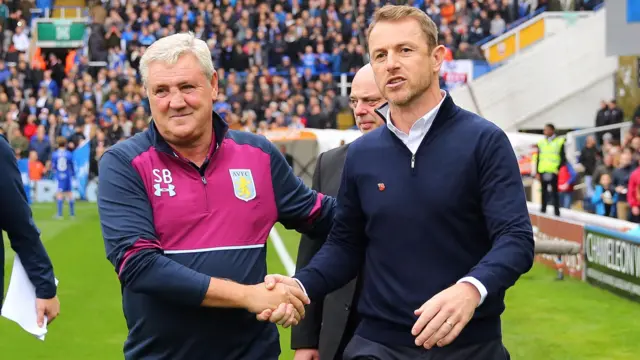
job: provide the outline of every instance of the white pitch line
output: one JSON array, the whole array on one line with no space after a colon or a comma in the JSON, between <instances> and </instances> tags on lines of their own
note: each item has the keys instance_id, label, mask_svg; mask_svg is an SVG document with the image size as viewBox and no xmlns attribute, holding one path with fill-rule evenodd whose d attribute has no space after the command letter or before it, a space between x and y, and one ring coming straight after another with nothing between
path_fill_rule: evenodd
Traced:
<instances>
[{"instance_id":1,"label":"white pitch line","mask_svg":"<svg viewBox=\"0 0 640 360\"><path fill-rule=\"evenodd\" d=\"M295 264L287 250L284 244L282 239L274 226L270 231L270 237L273 244L277 253L289 276L293 276L295 273Z\"/></svg>"}]
</instances>

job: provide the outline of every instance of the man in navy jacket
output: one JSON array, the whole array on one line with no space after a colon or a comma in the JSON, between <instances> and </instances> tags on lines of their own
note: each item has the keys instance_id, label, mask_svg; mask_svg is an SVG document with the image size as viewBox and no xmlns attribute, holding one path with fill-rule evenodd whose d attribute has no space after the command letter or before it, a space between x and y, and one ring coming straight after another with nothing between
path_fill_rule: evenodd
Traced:
<instances>
[{"instance_id":1,"label":"man in navy jacket","mask_svg":"<svg viewBox=\"0 0 640 360\"><path fill-rule=\"evenodd\" d=\"M523 187L515 154L505 133L492 123L455 105L451 97L439 88L438 76L445 54L445 47L437 45L437 26L421 11L412 6L387 6L376 11L368 37L371 62L378 86L389 104L380 109L388 124L357 140L349 147L340 187L334 225L327 241L308 266L299 270L293 279L277 275L267 276L266 285L282 282L291 285L297 282L313 301L342 286L360 273L363 281L358 310L361 322L344 354L345 359L381 358L408 359L460 359L493 360L508 359L509 355L502 343L500 314L505 310L504 294L533 264L534 242ZM282 312L266 312L259 315L260 320L277 321Z\"/></svg>"},{"instance_id":2,"label":"man in navy jacket","mask_svg":"<svg viewBox=\"0 0 640 360\"><path fill-rule=\"evenodd\" d=\"M2 308L4 271L4 244L2 231L7 232L12 248L19 257L36 292L36 308L38 325L42 327L46 316L48 324L58 316L60 307L56 292L56 287L52 263L40 239L40 233L33 220L14 152L5 138L0 134L0 188L0 308Z\"/></svg>"}]
</instances>

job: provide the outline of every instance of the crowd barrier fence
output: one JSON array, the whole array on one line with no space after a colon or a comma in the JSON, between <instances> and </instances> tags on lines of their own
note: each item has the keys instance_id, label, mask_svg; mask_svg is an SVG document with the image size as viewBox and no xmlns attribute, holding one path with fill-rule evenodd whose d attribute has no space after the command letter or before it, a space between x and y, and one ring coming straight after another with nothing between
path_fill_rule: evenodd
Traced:
<instances>
[{"instance_id":1,"label":"crowd barrier fence","mask_svg":"<svg viewBox=\"0 0 640 360\"><path fill-rule=\"evenodd\" d=\"M583 281L621 296L640 302L640 228L637 224L630 222L567 209L562 209L559 217L538 211L541 205L529 202L528 207L535 240L548 240L577 243L581 246L581 253L574 255L565 255L559 256L542 254L536 255L535 261L555 270L558 265L571 277Z\"/></svg>"}]
</instances>

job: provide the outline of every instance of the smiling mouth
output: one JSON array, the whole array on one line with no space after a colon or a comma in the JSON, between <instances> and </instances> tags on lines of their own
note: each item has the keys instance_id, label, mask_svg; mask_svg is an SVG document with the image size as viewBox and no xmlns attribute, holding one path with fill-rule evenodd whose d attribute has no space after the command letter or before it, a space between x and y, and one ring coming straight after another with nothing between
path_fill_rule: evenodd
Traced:
<instances>
[{"instance_id":1,"label":"smiling mouth","mask_svg":"<svg viewBox=\"0 0 640 360\"><path fill-rule=\"evenodd\" d=\"M188 116L192 114L193 113L190 113L186 114L179 114L173 115L169 118L179 118Z\"/></svg>"}]
</instances>

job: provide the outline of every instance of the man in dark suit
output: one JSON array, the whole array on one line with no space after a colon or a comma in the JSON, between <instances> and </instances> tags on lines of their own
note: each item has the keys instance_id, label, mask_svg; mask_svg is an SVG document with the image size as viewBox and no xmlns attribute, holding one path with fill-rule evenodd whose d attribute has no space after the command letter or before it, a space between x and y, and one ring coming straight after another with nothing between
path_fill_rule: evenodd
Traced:
<instances>
[{"instance_id":1,"label":"man in dark suit","mask_svg":"<svg viewBox=\"0 0 640 360\"><path fill-rule=\"evenodd\" d=\"M322 301L316 301L308 305L305 318L297 326L292 329L292 349L296 350L294 360L327 360L342 359L342 352L353 335L357 324L356 311L352 311L352 307L356 305L356 279L344 287L330 294ZM360 131L365 134L384 124L384 120L377 115L374 110L386 101L382 96L376 85L373 72L371 66L367 64L356 73L351 86L350 105L353 110L357 125ZM321 153L317 160L312 185L313 189L330 196L336 196L340 185L342 172L349 144ZM326 239L313 239L303 235L300 242L297 260L297 268L304 268L324 243Z\"/></svg>"}]
</instances>

